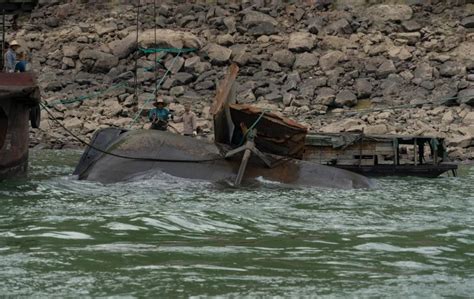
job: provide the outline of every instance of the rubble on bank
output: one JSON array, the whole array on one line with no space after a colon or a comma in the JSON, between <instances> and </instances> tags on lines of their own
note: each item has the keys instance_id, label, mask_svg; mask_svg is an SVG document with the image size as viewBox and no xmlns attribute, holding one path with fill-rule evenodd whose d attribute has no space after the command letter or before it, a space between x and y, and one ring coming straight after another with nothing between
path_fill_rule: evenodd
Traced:
<instances>
[{"instance_id":1,"label":"rubble on bank","mask_svg":"<svg viewBox=\"0 0 474 299\"><path fill-rule=\"evenodd\" d=\"M457 159L474 159L474 33L473 28L474 4L457 1L455 5L438 0L425 5L423 1L412 1L412 5L335 6L326 1L324 5L284 4L265 7L260 1L246 2L242 4L213 5L209 4L160 4L156 20L159 48L193 48L176 58L176 53L158 53L158 81L169 68L169 76L163 80L159 91L179 115L183 109L183 103L190 102L200 118L200 124L207 130L211 129L209 106L215 94L216 85L232 61L240 66L237 100L274 110L303 123L313 131L332 132L362 132L373 134L432 135L448 139L450 157ZM32 53L34 70L38 73L44 101L52 103L60 99L77 99L75 103L55 105L54 112L67 128L88 139L96 129L111 126L139 128L146 123L145 118L133 123L136 114L153 95L156 82L154 71L155 55L141 52L137 57L136 8L130 5L112 5L94 9L87 4L53 2L37 9L14 37ZM42 143L58 148L78 143L50 121L43 121L40 131L34 133L34 144ZM154 47L153 5L148 5L141 10L138 46L144 48ZM134 78L135 62L138 66L139 97L134 97ZM84 96L95 93L95 97L83 100ZM390 107L407 105L398 110ZM110 86L119 86L105 92Z\"/></svg>"}]
</instances>

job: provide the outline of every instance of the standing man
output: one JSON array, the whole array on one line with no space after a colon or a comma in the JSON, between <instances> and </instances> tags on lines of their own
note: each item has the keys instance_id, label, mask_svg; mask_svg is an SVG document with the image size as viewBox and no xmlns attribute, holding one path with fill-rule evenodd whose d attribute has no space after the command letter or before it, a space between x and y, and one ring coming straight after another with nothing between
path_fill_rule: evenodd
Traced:
<instances>
[{"instance_id":1,"label":"standing man","mask_svg":"<svg viewBox=\"0 0 474 299\"><path fill-rule=\"evenodd\" d=\"M20 46L16 40L15 40L11 42L7 52L5 56L5 70L10 73L15 72L16 64L17 64L16 51Z\"/></svg>"},{"instance_id":2,"label":"standing man","mask_svg":"<svg viewBox=\"0 0 474 299\"><path fill-rule=\"evenodd\" d=\"M184 107L185 111L183 115L175 119L175 122L183 122L183 128L184 126L183 135L186 136L196 136L197 134L196 129L197 131L197 121L195 113L191 111L191 105L188 103L184 105Z\"/></svg>"},{"instance_id":3,"label":"standing man","mask_svg":"<svg viewBox=\"0 0 474 299\"><path fill-rule=\"evenodd\" d=\"M165 103L163 99L162 98L158 98L154 104L153 104L156 108L150 110L148 114L148 119L152 122L151 129L158 130L166 131L168 126L168 120L170 116L170 114L169 110L165 108Z\"/></svg>"}]
</instances>

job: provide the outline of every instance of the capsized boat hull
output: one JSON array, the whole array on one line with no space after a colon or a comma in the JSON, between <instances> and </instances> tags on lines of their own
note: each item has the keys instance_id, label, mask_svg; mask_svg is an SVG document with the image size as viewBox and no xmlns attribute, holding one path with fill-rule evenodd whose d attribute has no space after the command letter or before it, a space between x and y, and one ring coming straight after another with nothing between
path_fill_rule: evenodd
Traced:
<instances>
[{"instance_id":1,"label":"capsized boat hull","mask_svg":"<svg viewBox=\"0 0 474 299\"><path fill-rule=\"evenodd\" d=\"M110 183L130 180L141 174L156 170L178 177L215 182L223 180L234 180L241 161L238 157L230 160L223 158L222 149L219 145L202 140L161 131L149 130L128 131L117 129L106 129L97 132L93 140L93 146L114 154L140 159L129 159L101 153L88 147L75 171L79 179ZM264 179L290 185L348 189L355 188L368 188L372 186L372 181L360 175L348 171L304 161L288 159L279 162L275 167L267 168L259 159L254 158L249 161L243 182L260 177ZM154 159L158 159L166 161L151 161Z\"/></svg>"}]
</instances>

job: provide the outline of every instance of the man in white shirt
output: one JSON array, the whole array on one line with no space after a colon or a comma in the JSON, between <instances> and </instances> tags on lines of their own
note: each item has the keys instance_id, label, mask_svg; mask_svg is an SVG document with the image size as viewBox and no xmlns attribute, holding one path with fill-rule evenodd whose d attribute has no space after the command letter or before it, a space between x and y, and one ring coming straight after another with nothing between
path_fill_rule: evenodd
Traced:
<instances>
[{"instance_id":1,"label":"man in white shirt","mask_svg":"<svg viewBox=\"0 0 474 299\"><path fill-rule=\"evenodd\" d=\"M191 110L191 105L187 103L184 106L185 111L183 115L174 119L175 122L183 122L183 128L184 126L183 135L186 136L196 136L197 134L196 129L197 131L197 119L195 114Z\"/></svg>"}]
</instances>

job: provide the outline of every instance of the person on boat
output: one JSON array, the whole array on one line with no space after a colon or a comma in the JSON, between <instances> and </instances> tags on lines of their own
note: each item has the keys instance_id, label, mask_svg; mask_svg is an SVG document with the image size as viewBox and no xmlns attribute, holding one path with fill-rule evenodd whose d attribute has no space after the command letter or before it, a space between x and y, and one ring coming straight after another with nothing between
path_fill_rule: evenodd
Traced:
<instances>
[{"instance_id":1,"label":"person on boat","mask_svg":"<svg viewBox=\"0 0 474 299\"><path fill-rule=\"evenodd\" d=\"M18 55L18 60L15 67L15 71L20 72L26 72L27 70L27 64L28 66L27 58L27 54L24 52L20 52Z\"/></svg>"},{"instance_id":2,"label":"person on boat","mask_svg":"<svg viewBox=\"0 0 474 299\"><path fill-rule=\"evenodd\" d=\"M152 123L150 129L166 131L168 126L168 121L170 117L170 113L168 109L165 108L165 103L163 99L162 98L158 98L154 104L153 104L156 108L150 110L148 114L148 118Z\"/></svg>"},{"instance_id":3,"label":"person on boat","mask_svg":"<svg viewBox=\"0 0 474 299\"><path fill-rule=\"evenodd\" d=\"M186 136L191 136L193 137L197 135L197 118L194 112L191 111L191 105L188 103L184 105L184 107L185 111L183 115L174 119L175 122L183 122L183 135Z\"/></svg>"},{"instance_id":4,"label":"person on boat","mask_svg":"<svg viewBox=\"0 0 474 299\"><path fill-rule=\"evenodd\" d=\"M6 72L10 72L11 73L15 72L17 62L17 54L16 52L20 46L18 42L15 40L10 43L9 47L5 56L5 68Z\"/></svg>"}]
</instances>

